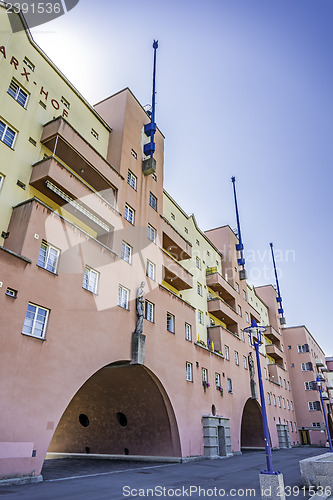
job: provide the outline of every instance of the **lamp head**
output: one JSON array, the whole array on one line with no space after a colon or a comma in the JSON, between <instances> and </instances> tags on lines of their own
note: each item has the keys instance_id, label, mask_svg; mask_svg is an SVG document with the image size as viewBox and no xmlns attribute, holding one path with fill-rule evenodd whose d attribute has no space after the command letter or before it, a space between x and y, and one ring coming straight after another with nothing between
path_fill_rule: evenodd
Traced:
<instances>
[{"instance_id":1,"label":"lamp head","mask_svg":"<svg viewBox=\"0 0 333 500\"><path fill-rule=\"evenodd\" d=\"M252 321L251 326L244 329L245 332L249 334L250 338L250 342L253 347L257 344L260 346L263 342L262 339L262 335L265 330L266 332L266 328L264 326L260 326L257 324L255 319L253 317Z\"/></svg>"}]
</instances>

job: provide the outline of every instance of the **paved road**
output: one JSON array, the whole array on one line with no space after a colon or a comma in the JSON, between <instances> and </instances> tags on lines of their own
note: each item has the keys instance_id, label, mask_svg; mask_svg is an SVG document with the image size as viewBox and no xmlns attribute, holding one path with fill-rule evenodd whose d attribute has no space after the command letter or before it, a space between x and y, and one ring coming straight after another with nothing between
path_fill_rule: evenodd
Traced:
<instances>
[{"instance_id":1,"label":"paved road","mask_svg":"<svg viewBox=\"0 0 333 500\"><path fill-rule=\"evenodd\" d=\"M260 470L265 468L265 452L251 452L242 455L220 460L199 460L186 463L167 463L124 461L114 461L95 459L59 459L46 461L43 471L44 483L16 486L3 486L0 490L0 497L10 500L20 499L24 500L51 500L55 499L70 500L123 500L127 498L169 498L173 497L194 499L231 497L236 498L261 498L258 475ZM298 461L302 459L324 453L327 450L302 447L289 450L278 450L273 452L274 469L283 471L285 485L288 498L308 499L310 495L302 487Z\"/></svg>"}]
</instances>

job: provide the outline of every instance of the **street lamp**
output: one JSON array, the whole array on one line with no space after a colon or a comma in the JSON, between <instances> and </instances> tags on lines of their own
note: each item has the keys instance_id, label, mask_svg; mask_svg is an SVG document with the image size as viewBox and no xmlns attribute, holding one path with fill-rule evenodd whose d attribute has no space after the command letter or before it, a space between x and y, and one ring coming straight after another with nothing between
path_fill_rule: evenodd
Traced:
<instances>
[{"instance_id":1,"label":"street lamp","mask_svg":"<svg viewBox=\"0 0 333 500\"><path fill-rule=\"evenodd\" d=\"M329 444L330 452L333 452L332 442L329 429L327 418L324 405L322 393L322 381L319 376L320 375L317 375L316 382L316 387L319 392L322 408L324 417L327 434Z\"/></svg>"},{"instance_id":2,"label":"street lamp","mask_svg":"<svg viewBox=\"0 0 333 500\"><path fill-rule=\"evenodd\" d=\"M276 475L281 473L273 470L272 456L269 433L265 400L262 377L261 372L259 348L263 344L262 337L262 333L267 329L263 326L258 326L254 318L253 318L251 326L244 329L245 332L249 334L250 340L251 345L255 348L256 354L258 374L259 385L261 402L262 410L262 416L264 436L266 455L267 466L267 470L261 471L262 474L267 474Z\"/></svg>"}]
</instances>

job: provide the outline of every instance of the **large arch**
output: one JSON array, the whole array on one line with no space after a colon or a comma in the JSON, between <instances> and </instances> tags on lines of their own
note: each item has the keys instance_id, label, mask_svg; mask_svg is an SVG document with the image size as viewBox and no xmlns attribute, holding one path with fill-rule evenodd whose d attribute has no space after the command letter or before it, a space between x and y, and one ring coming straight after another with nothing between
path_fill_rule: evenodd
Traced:
<instances>
[{"instance_id":1,"label":"large arch","mask_svg":"<svg viewBox=\"0 0 333 500\"><path fill-rule=\"evenodd\" d=\"M241 426L241 449L265 448L263 428L261 409L259 404L256 399L249 398L246 402L243 411Z\"/></svg>"},{"instance_id":2,"label":"large arch","mask_svg":"<svg viewBox=\"0 0 333 500\"><path fill-rule=\"evenodd\" d=\"M127 362L120 362L103 367L88 379L77 392L68 405L59 422L49 447L49 452L66 453L127 454L134 455L181 456L181 450L178 429L174 413L169 399L159 380L145 367L141 365L132 365Z\"/></svg>"}]
</instances>

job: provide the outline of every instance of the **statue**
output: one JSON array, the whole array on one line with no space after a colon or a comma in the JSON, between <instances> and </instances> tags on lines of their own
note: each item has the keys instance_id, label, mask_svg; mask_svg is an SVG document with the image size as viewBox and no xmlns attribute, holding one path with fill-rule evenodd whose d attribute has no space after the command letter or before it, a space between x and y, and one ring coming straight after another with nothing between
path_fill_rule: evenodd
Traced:
<instances>
[{"instance_id":1,"label":"statue","mask_svg":"<svg viewBox=\"0 0 333 500\"><path fill-rule=\"evenodd\" d=\"M145 287L146 283L142 281L139 288L138 288L136 296L136 305L137 321L135 331L135 333L140 334L142 334L143 330L144 308L145 299L144 298L144 293L143 288Z\"/></svg>"},{"instance_id":2,"label":"statue","mask_svg":"<svg viewBox=\"0 0 333 500\"><path fill-rule=\"evenodd\" d=\"M252 354L252 352L250 352L248 356L249 367L250 371L250 376L251 380L254 380L254 372L255 374L254 367L254 362Z\"/></svg>"}]
</instances>

